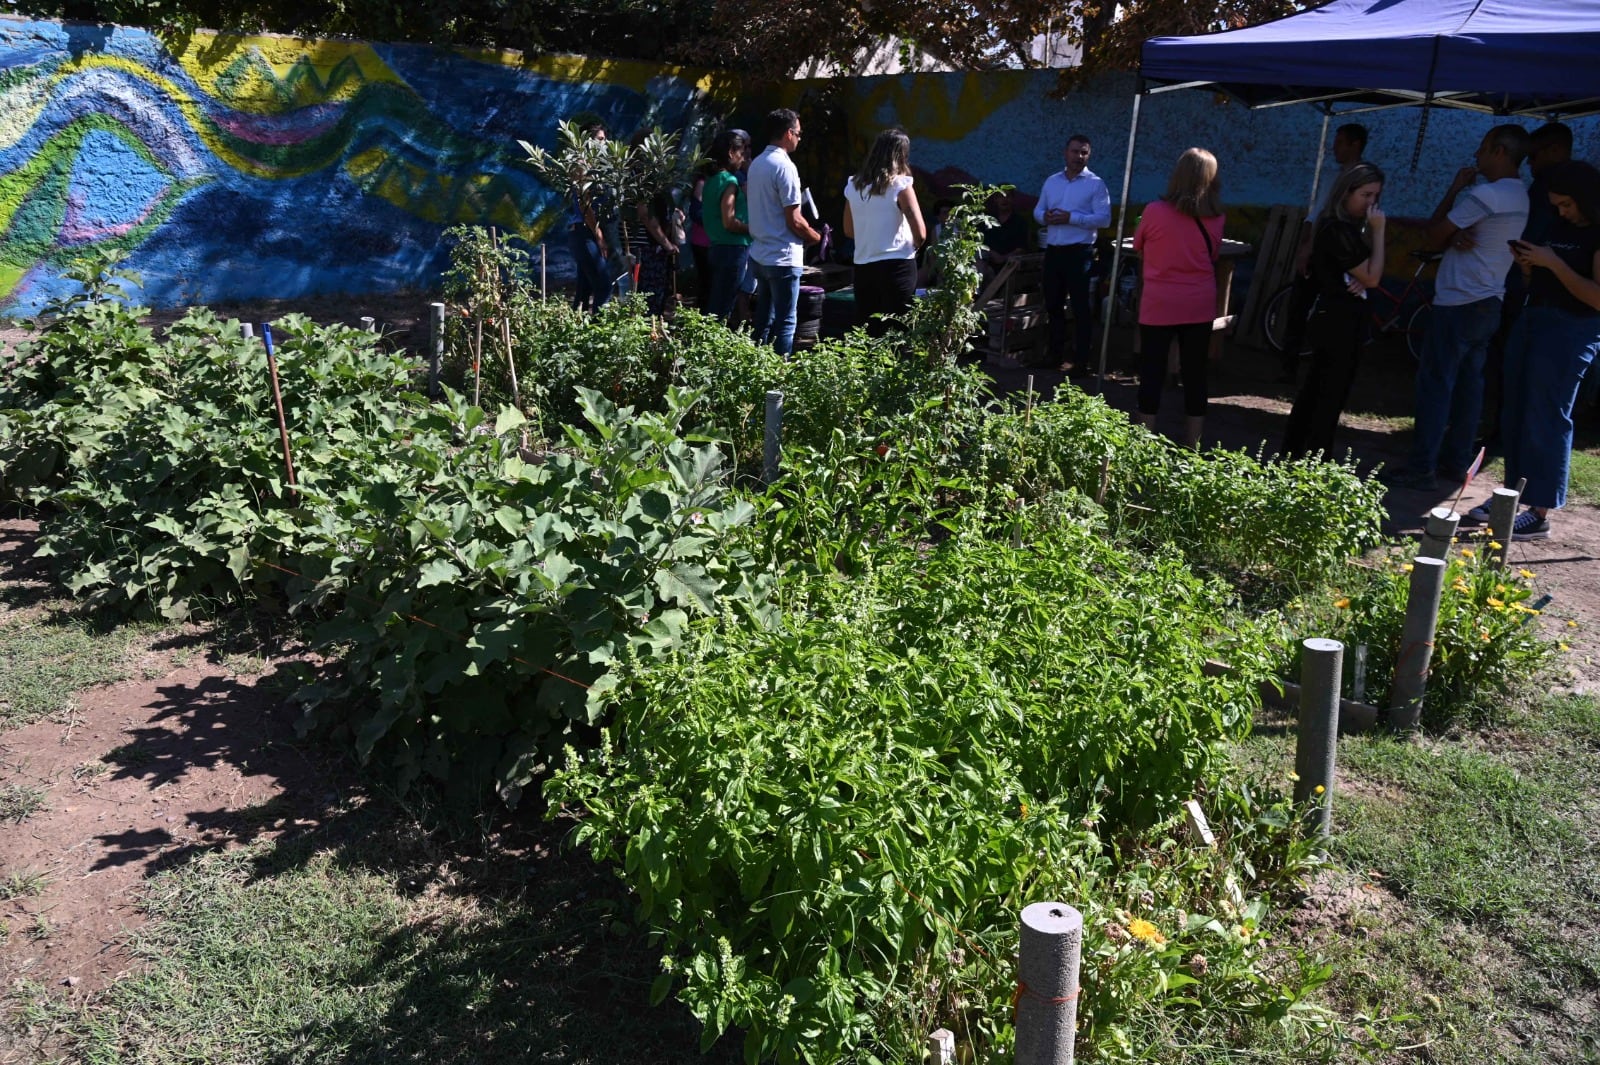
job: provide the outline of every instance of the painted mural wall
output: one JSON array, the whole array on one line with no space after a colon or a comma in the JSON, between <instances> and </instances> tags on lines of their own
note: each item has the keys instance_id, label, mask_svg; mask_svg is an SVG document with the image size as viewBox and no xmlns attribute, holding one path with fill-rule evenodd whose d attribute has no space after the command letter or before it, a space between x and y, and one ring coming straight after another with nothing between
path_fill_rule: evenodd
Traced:
<instances>
[{"instance_id":1,"label":"painted mural wall","mask_svg":"<svg viewBox=\"0 0 1600 1065\"><path fill-rule=\"evenodd\" d=\"M559 197L522 167L518 138L553 148L556 121L582 111L595 111L622 136L656 124L671 129L702 127L713 100L727 91L699 73L635 63L445 50L416 46L196 34L178 49L141 30L0 18L0 310L25 314L71 286L60 277L63 266L90 246L124 250L144 281L143 302L159 307L337 293L387 292L435 286L447 259L442 233L455 223L491 224L534 241L565 220ZM551 244L558 276L566 260L558 242Z\"/></svg>"},{"instance_id":2,"label":"painted mural wall","mask_svg":"<svg viewBox=\"0 0 1600 1065\"><path fill-rule=\"evenodd\" d=\"M911 133L920 194L928 205L956 185L976 180L1016 184L1027 207L1047 175L1059 167L1065 138L1080 131L1093 141L1092 167L1119 192L1125 167L1134 79L1104 76L1064 99L1053 99L1054 71L927 74L799 82L739 97L736 87L698 72L634 63L368 43L198 34L172 47L144 30L0 18L0 312L24 315L71 288L61 270L89 247L120 249L145 280L141 300L156 307L434 288L448 258L443 232L459 222L492 225L536 243L547 236L553 277L566 275L565 205L522 165L518 138L553 147L557 120L596 111L618 136L653 126L686 131L689 144L703 143L719 113L756 132L765 111L781 102L801 110L807 134L795 158L827 221L838 221L841 188L879 128L898 124ZM1144 98L1130 196L1137 205L1160 195L1172 162L1190 144L1212 148L1221 162L1232 235L1252 240L1267 205L1308 201L1322 117L1306 104L1252 112L1211 91L1189 90ZM1392 215L1425 215L1493 120L1484 116L1412 108L1361 116L1373 133L1367 155L1391 174L1384 203ZM1576 122L1578 157L1600 160L1600 125Z\"/></svg>"}]
</instances>

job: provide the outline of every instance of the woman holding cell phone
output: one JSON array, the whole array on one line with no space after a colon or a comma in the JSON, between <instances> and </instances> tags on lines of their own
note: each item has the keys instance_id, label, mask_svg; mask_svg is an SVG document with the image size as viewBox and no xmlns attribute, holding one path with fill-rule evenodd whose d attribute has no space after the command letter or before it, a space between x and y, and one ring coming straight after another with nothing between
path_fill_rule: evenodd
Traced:
<instances>
[{"instance_id":1,"label":"woman holding cell phone","mask_svg":"<svg viewBox=\"0 0 1600 1065\"><path fill-rule=\"evenodd\" d=\"M1567 162L1550 173L1547 186L1550 203L1557 211L1541 245L1515 240L1510 242L1514 258L1527 280L1528 302L1508 336L1505 352L1501 423L1506 485L1513 486L1524 477L1527 481L1521 498L1526 507L1513 521L1512 540L1540 540L1550 536L1549 512L1565 505L1573 435L1573 410L1582 378L1600 351L1600 187L1600 171L1583 162ZM1469 517L1487 521L1490 500L1469 511Z\"/></svg>"},{"instance_id":2,"label":"woman holding cell phone","mask_svg":"<svg viewBox=\"0 0 1600 1065\"><path fill-rule=\"evenodd\" d=\"M1340 174L1318 221L1308 265L1318 298L1318 308L1308 326L1307 337L1315 337L1311 368L1290 412L1282 450L1287 458L1332 453L1335 434L1356 373L1367 315L1365 290L1379 286L1384 271L1386 218L1378 203L1385 177L1380 169L1361 162Z\"/></svg>"}]
</instances>

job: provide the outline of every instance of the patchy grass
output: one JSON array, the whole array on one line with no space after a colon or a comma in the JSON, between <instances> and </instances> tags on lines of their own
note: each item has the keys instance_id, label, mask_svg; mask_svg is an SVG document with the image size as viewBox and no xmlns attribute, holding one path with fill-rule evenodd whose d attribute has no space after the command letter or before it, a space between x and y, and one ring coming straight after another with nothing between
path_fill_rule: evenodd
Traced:
<instances>
[{"instance_id":1,"label":"patchy grass","mask_svg":"<svg viewBox=\"0 0 1600 1065\"><path fill-rule=\"evenodd\" d=\"M737 1046L718 1046L709 1060L699 1054L698 1027L679 1006L646 1007L656 957L626 920L629 906L612 879L576 856L548 856L542 844L514 858L494 856L468 880L462 866L478 860L449 855L429 836L371 804L297 840L202 856L153 879L143 904L153 920L133 941L143 968L84 1006L56 988L18 986L12 993L13 1028L21 1031L20 1043L68 1051L74 1060L145 1062L601 1062L618 1064L734 1061Z\"/></svg>"},{"instance_id":2,"label":"patchy grass","mask_svg":"<svg viewBox=\"0 0 1600 1065\"><path fill-rule=\"evenodd\" d=\"M7 821L20 824L30 816L45 807L46 789L22 784L0 785L0 822Z\"/></svg>"},{"instance_id":3,"label":"patchy grass","mask_svg":"<svg viewBox=\"0 0 1600 1065\"><path fill-rule=\"evenodd\" d=\"M0 880L0 900L8 900L35 896L41 893L49 882L49 875L38 870L26 869L8 875Z\"/></svg>"},{"instance_id":4,"label":"patchy grass","mask_svg":"<svg viewBox=\"0 0 1600 1065\"><path fill-rule=\"evenodd\" d=\"M1347 737L1339 742L1340 777L1335 806L1334 869L1364 905L1343 908L1331 922L1325 913L1303 932L1339 951L1341 959L1327 993L1339 1014L1374 1019L1363 1055L1380 1062L1478 1063L1486 1060L1563 1065L1600 1061L1600 798L1593 783L1600 775L1600 707L1592 698L1553 698L1495 731L1409 741L1387 736ZM1254 739L1244 755L1253 761L1292 759L1293 734Z\"/></svg>"},{"instance_id":5,"label":"patchy grass","mask_svg":"<svg viewBox=\"0 0 1600 1065\"><path fill-rule=\"evenodd\" d=\"M13 611L0 611L0 730L17 727L75 708L74 695L87 688L117 682L143 671L140 662L162 629L152 623L134 623L107 629L73 612L63 603L44 603Z\"/></svg>"}]
</instances>

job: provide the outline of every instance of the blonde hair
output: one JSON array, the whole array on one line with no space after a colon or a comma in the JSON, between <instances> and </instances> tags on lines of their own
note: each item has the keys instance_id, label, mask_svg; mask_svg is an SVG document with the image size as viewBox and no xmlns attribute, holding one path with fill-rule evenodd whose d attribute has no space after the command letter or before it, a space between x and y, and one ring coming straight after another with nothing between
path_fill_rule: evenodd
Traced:
<instances>
[{"instance_id":1,"label":"blonde hair","mask_svg":"<svg viewBox=\"0 0 1600 1065\"><path fill-rule=\"evenodd\" d=\"M1181 155L1171 175L1167 189L1162 199L1182 213L1197 219L1216 217L1222 213L1218 162L1212 152L1192 146Z\"/></svg>"},{"instance_id":2,"label":"blonde hair","mask_svg":"<svg viewBox=\"0 0 1600 1065\"><path fill-rule=\"evenodd\" d=\"M1329 198L1318 219L1318 223L1333 218L1362 225L1366 219L1352 217L1345 212L1344 203L1353 191L1367 184L1376 183L1380 185L1384 183L1384 174L1377 166L1363 162L1355 165L1338 176L1330 192Z\"/></svg>"}]
</instances>

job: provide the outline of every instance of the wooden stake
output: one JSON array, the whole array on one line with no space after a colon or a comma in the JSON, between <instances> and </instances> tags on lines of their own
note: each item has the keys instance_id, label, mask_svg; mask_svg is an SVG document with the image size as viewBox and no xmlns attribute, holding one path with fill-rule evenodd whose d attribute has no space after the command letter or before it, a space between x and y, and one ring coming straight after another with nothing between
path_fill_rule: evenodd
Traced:
<instances>
[{"instance_id":1,"label":"wooden stake","mask_svg":"<svg viewBox=\"0 0 1600 1065\"><path fill-rule=\"evenodd\" d=\"M285 411L282 399L275 355L269 323L263 323L262 332L267 358L271 388L275 406L290 498L296 501L298 497L296 477L292 460L292 452L287 427Z\"/></svg>"}]
</instances>

